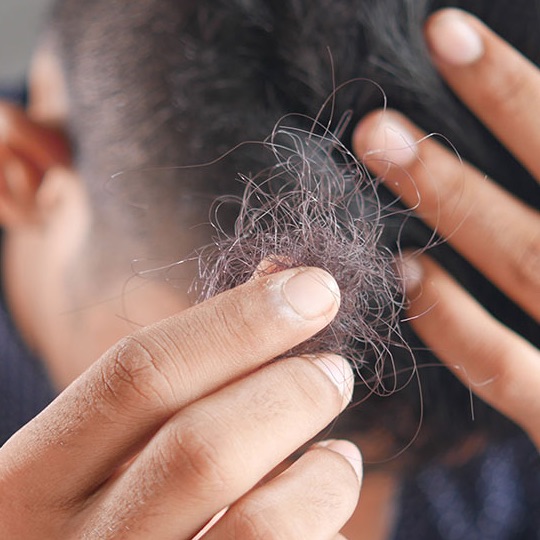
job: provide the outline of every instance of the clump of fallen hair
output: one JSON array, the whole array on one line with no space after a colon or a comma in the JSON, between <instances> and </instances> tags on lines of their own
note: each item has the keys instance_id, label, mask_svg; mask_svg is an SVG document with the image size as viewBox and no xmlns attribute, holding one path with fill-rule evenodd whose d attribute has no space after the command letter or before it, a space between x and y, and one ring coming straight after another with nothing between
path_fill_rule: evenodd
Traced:
<instances>
[{"instance_id":1,"label":"clump of fallen hair","mask_svg":"<svg viewBox=\"0 0 540 540\"><path fill-rule=\"evenodd\" d=\"M402 344L399 329L399 314L403 301L402 284L395 270L393 255L380 245L382 210L376 196L373 180L335 135L324 131L322 135L283 125L283 120L263 144L265 150L273 153L275 165L253 177L239 176L245 186L243 197L220 198L213 212L213 224L216 233L213 243L202 251L199 261L198 300L202 301L243 283L266 268L273 272L296 267L319 267L333 275L341 290L341 306L338 314L328 328L286 354L313 354L329 351L343 355L354 364L360 377L372 392L382 395L396 391L397 379L390 352L391 345ZM237 217L232 234L220 225L220 214L231 205L238 205Z\"/></svg>"}]
</instances>

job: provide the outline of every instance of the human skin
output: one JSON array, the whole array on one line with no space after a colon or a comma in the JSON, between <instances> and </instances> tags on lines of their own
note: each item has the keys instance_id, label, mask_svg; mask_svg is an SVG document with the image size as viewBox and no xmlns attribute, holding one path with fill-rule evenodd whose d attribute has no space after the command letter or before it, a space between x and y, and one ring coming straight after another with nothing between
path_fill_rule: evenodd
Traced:
<instances>
[{"instance_id":1,"label":"human skin","mask_svg":"<svg viewBox=\"0 0 540 540\"><path fill-rule=\"evenodd\" d=\"M433 228L446 237L451 245L535 320L540 320L540 216L538 211L512 196L469 164L460 162L456 155L444 148L398 113L377 111L368 116L357 129L355 136L355 150L375 173L384 174L385 184L418 213ZM481 397L523 427L536 444L540 444L540 401L537 396L540 385L540 355L537 349L494 319L427 256L406 264L412 268L409 318L417 333L450 368ZM435 64L451 88L536 179L540 180L540 132L535 111L540 111L540 73L537 68L488 29L477 19L460 11L451 9L435 14L427 23L426 36ZM399 150L396 156L390 148L380 153L381 143L385 140ZM403 141L421 141L410 146L404 145Z\"/></svg>"},{"instance_id":2,"label":"human skin","mask_svg":"<svg viewBox=\"0 0 540 540\"><path fill-rule=\"evenodd\" d=\"M314 269L297 274L295 270L252 281L237 289L153 325L113 347L46 410L0 450L0 531L5 538L148 538L190 538L219 509L231 505L229 512L204 538L253 538L266 534L284 538L334 539L354 508L358 494L358 453L344 442L332 447L315 447L283 475L259 487L258 481L285 457L328 423L345 405L351 392L347 383L342 395L335 383L350 381L348 367L335 357L324 357L317 367L312 359L290 359L271 364L267 361L321 329L336 312L339 299L330 276ZM457 249L535 318L539 318L538 264L540 220L537 212L516 200L429 138L415 145L412 152L403 151L403 141L422 139L422 132L395 112L374 113L361 123L355 135L355 150L375 172L383 172L388 186L419 211ZM411 290L409 315L417 332L442 360L473 384L472 389L523 427L535 443L540 445L540 353L491 317L441 269L426 256L404 264ZM540 162L536 156L540 135L533 111L540 110L540 75L536 69L471 16L446 10L429 19L425 30L437 67L456 92L536 177L540 177ZM467 39L474 51L459 47L462 57L447 59L441 41L463 38L463 28L456 37L456 21L467 23L479 36ZM359 511L344 531L350 539L362 539L367 531ZM288 298L284 283L295 274L308 280ZM290 308L290 298L310 300L303 308ZM460 197L440 198L439 193L456 194Z\"/></svg>"}]
</instances>

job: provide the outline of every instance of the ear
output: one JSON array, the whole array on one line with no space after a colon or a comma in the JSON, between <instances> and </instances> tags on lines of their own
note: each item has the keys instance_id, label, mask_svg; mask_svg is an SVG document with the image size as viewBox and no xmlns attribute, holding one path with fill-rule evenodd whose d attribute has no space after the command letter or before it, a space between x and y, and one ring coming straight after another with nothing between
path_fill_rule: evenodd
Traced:
<instances>
[{"instance_id":1,"label":"ear","mask_svg":"<svg viewBox=\"0 0 540 540\"><path fill-rule=\"evenodd\" d=\"M73 169L59 166L57 167L52 167L43 175L38 189L34 195L33 200L33 214L34 224L37 220L39 226L52 226L56 221L64 219L67 213L74 211L82 217L86 217L86 192L83 187L83 184L79 177ZM76 219L67 219L73 223ZM62 226L65 227L64 221Z\"/></svg>"},{"instance_id":2,"label":"ear","mask_svg":"<svg viewBox=\"0 0 540 540\"><path fill-rule=\"evenodd\" d=\"M50 169L57 166L68 166L70 162L70 152L66 137L59 130L32 121L21 108L0 101L0 226L8 229L34 222L38 216L36 197L45 173Z\"/></svg>"}]
</instances>

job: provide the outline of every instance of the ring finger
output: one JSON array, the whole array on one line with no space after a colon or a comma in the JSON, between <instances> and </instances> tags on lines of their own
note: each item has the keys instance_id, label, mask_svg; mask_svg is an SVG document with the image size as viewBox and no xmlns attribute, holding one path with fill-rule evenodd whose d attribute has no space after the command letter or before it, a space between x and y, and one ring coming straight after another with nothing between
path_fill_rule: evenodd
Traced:
<instances>
[{"instance_id":1,"label":"ring finger","mask_svg":"<svg viewBox=\"0 0 540 540\"><path fill-rule=\"evenodd\" d=\"M428 347L466 384L480 397L512 419L525 430L536 444L540 446L540 404L538 398L538 389L540 385L540 353L534 346L496 320L432 260L427 257L422 257L418 260L406 263L418 266L410 275L415 277L409 291L411 303L408 313L412 326Z\"/></svg>"},{"instance_id":2,"label":"ring finger","mask_svg":"<svg viewBox=\"0 0 540 540\"><path fill-rule=\"evenodd\" d=\"M308 538L312 540L343 539L343 536L336 536L354 510L357 503L361 478L361 457L355 446L345 441L332 441L322 445L317 445L311 449L287 470L266 484L250 493L230 508L223 518L204 536L204 540L215 540L225 538L258 538L275 537L296 539L301 538Z\"/></svg>"},{"instance_id":3,"label":"ring finger","mask_svg":"<svg viewBox=\"0 0 540 540\"><path fill-rule=\"evenodd\" d=\"M332 356L318 359L291 358L270 365L185 408L163 426L126 471L97 494L89 510L93 517L83 523L101 538L114 538L119 530L130 530L130 538L147 538L150 530L155 537L166 539L190 538L219 510L233 503L251 489L284 459L324 428L345 406L351 397L354 378L350 366L338 357Z\"/></svg>"}]
</instances>

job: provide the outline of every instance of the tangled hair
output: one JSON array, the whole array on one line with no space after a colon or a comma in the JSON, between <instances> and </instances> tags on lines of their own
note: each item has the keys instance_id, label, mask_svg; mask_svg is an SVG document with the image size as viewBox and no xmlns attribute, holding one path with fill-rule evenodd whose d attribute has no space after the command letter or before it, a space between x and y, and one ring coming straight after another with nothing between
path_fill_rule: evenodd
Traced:
<instances>
[{"instance_id":1,"label":"tangled hair","mask_svg":"<svg viewBox=\"0 0 540 540\"><path fill-rule=\"evenodd\" d=\"M265 149L273 154L276 165L250 178L240 177L246 188L242 197L223 197L216 206L214 223L216 230L215 243L200 254L199 297L201 301L241 284L257 274L304 266L320 267L332 274L340 287L342 301L338 315L326 329L287 354L312 354L328 351L338 353L352 361L365 385L374 393L385 394L384 363L388 361L390 345L402 343L399 327L399 316L403 295L401 284L396 274L392 252L380 244L382 211L372 180L361 165L334 135L327 132L321 135L286 125L286 117L276 127L264 144ZM236 224L232 232L220 226L220 208L231 205L238 205ZM376 357L376 362L367 363L366 358Z\"/></svg>"},{"instance_id":2,"label":"tangled hair","mask_svg":"<svg viewBox=\"0 0 540 540\"><path fill-rule=\"evenodd\" d=\"M344 413L336 427L336 435L380 430L388 433L395 453L408 445L423 424L411 455L419 462L442 453L479 432L490 435L508 430L508 422L480 401L474 402L475 422L471 416L470 391L433 357L406 324L399 323L398 309L403 300L399 281L392 273L392 255L405 248L424 249L434 234L419 221L390 206L394 198L375 180L370 180L349 153L352 128L367 112L383 105L378 85L383 88L390 107L398 109L427 132L438 133L451 142L460 155L532 207L540 206L538 184L443 83L433 66L423 38L423 22L432 11L445 6L461 7L474 13L535 63L540 63L540 11L536 0L212 0L57 0L52 28L68 86L71 136L76 152L76 163L88 190L94 218L91 241L95 247L95 260L108 261L133 239L144 257L156 244L173 253L194 205L185 196L187 187L210 198L231 195L218 208L217 253L203 270L203 295L211 295L248 278L263 260L279 265L316 264L336 274L343 292L342 314L325 335L318 336L314 346L342 351L356 359L359 368L358 407ZM538 325L448 246L441 243L429 253L504 324L535 344L539 344ZM112 203L103 187L118 170L171 166L162 182L149 175L146 182L124 182L125 198L144 202L149 219L142 220L136 204L131 212ZM208 163L244 141L264 141L280 118L285 118L261 151L248 149L185 183L174 166ZM333 111L325 110L319 118L319 128L352 110L349 123L330 134L323 129L314 131L300 119L314 116L337 85L361 76L377 84L349 85L336 95ZM336 66L333 79L328 50ZM238 215L227 211L235 201ZM414 351L414 363L403 339ZM243 172L243 184L236 181L238 172Z\"/></svg>"}]
</instances>

